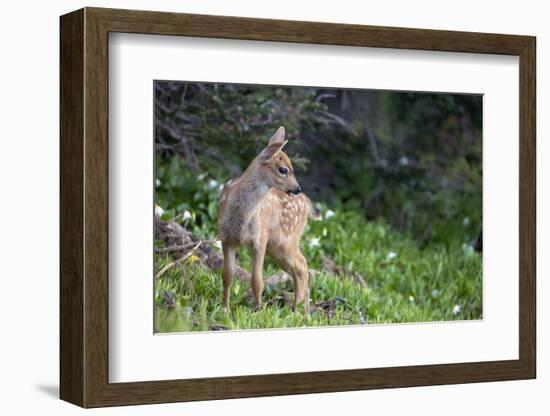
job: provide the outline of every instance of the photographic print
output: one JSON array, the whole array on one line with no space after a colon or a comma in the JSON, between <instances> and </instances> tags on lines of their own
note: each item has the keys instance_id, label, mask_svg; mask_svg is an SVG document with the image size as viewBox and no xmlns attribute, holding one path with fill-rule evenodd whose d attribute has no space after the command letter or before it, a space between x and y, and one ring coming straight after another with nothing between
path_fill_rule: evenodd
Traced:
<instances>
[{"instance_id":1,"label":"photographic print","mask_svg":"<svg viewBox=\"0 0 550 416\"><path fill-rule=\"evenodd\" d=\"M482 319L482 95L328 88L309 86L276 86L168 81L154 81L155 204L154 209L154 320L156 333L291 328L408 323Z\"/></svg>"}]
</instances>

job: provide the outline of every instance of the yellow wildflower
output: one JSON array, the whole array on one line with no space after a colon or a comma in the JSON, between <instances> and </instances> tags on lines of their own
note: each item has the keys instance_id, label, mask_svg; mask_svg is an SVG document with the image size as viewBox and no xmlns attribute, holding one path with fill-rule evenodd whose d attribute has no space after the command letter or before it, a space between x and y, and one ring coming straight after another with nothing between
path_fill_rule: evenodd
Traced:
<instances>
[{"instance_id":1,"label":"yellow wildflower","mask_svg":"<svg viewBox=\"0 0 550 416\"><path fill-rule=\"evenodd\" d=\"M195 255L191 255L188 259L189 264L190 263L194 263L200 260L199 257Z\"/></svg>"}]
</instances>

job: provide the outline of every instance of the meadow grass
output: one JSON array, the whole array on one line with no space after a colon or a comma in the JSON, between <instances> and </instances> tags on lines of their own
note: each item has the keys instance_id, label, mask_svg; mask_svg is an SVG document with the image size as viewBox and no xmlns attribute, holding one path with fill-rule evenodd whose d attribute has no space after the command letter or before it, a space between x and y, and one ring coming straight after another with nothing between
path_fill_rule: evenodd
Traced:
<instances>
[{"instance_id":1,"label":"meadow grass","mask_svg":"<svg viewBox=\"0 0 550 416\"><path fill-rule=\"evenodd\" d=\"M259 311L254 311L248 283L235 279L231 293L231 313L224 312L221 304L222 292L221 274L206 268L192 255L176 267L172 267L155 282L155 332L176 332L209 330L282 328L440 321L482 319L482 257L468 245L456 243L448 245L434 244L421 248L418 242L407 236L394 231L385 222L366 222L358 213L351 211L332 212L324 209L323 221L310 221L302 238L302 248L310 268L321 272L310 280L310 296L313 308L311 316L307 317L300 309L293 311L290 305L293 298L293 285L291 281L276 285L266 285L263 297L264 306ZM244 248L239 253L239 264L250 271L250 255ZM263 276L270 276L280 271L275 264L266 259ZM323 258L331 258L341 271L337 274L323 267ZM157 271L173 260L169 257L155 256ZM366 286L359 284L353 274L362 276ZM206 229L203 234L213 234Z\"/></svg>"}]
</instances>

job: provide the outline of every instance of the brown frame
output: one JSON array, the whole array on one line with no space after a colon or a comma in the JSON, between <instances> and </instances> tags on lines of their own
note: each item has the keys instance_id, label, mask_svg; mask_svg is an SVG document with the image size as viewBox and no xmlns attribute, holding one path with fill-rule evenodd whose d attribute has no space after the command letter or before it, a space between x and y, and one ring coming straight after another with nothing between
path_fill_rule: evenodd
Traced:
<instances>
[{"instance_id":1,"label":"brown frame","mask_svg":"<svg viewBox=\"0 0 550 416\"><path fill-rule=\"evenodd\" d=\"M90 407L343 391L536 378L535 285L536 213L535 174L536 38L524 36L428 30L215 16L92 8L85 8L60 17L60 62L61 68L60 113L61 170L60 263L60 398L83 407ZM519 360L280 374L126 383L109 383L108 374L108 38L109 32L117 32L358 46L509 55L519 56L520 74L520 179Z\"/></svg>"}]
</instances>

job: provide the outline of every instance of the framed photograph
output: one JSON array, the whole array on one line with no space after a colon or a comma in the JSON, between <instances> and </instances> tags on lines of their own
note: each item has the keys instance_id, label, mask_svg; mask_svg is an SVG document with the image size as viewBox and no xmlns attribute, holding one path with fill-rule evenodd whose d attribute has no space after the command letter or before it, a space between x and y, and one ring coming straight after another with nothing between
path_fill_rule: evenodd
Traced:
<instances>
[{"instance_id":1,"label":"framed photograph","mask_svg":"<svg viewBox=\"0 0 550 416\"><path fill-rule=\"evenodd\" d=\"M91 8L61 16L61 139L60 398L83 407L92 407L525 379L536 378L535 287L535 113L535 37Z\"/></svg>"}]
</instances>

